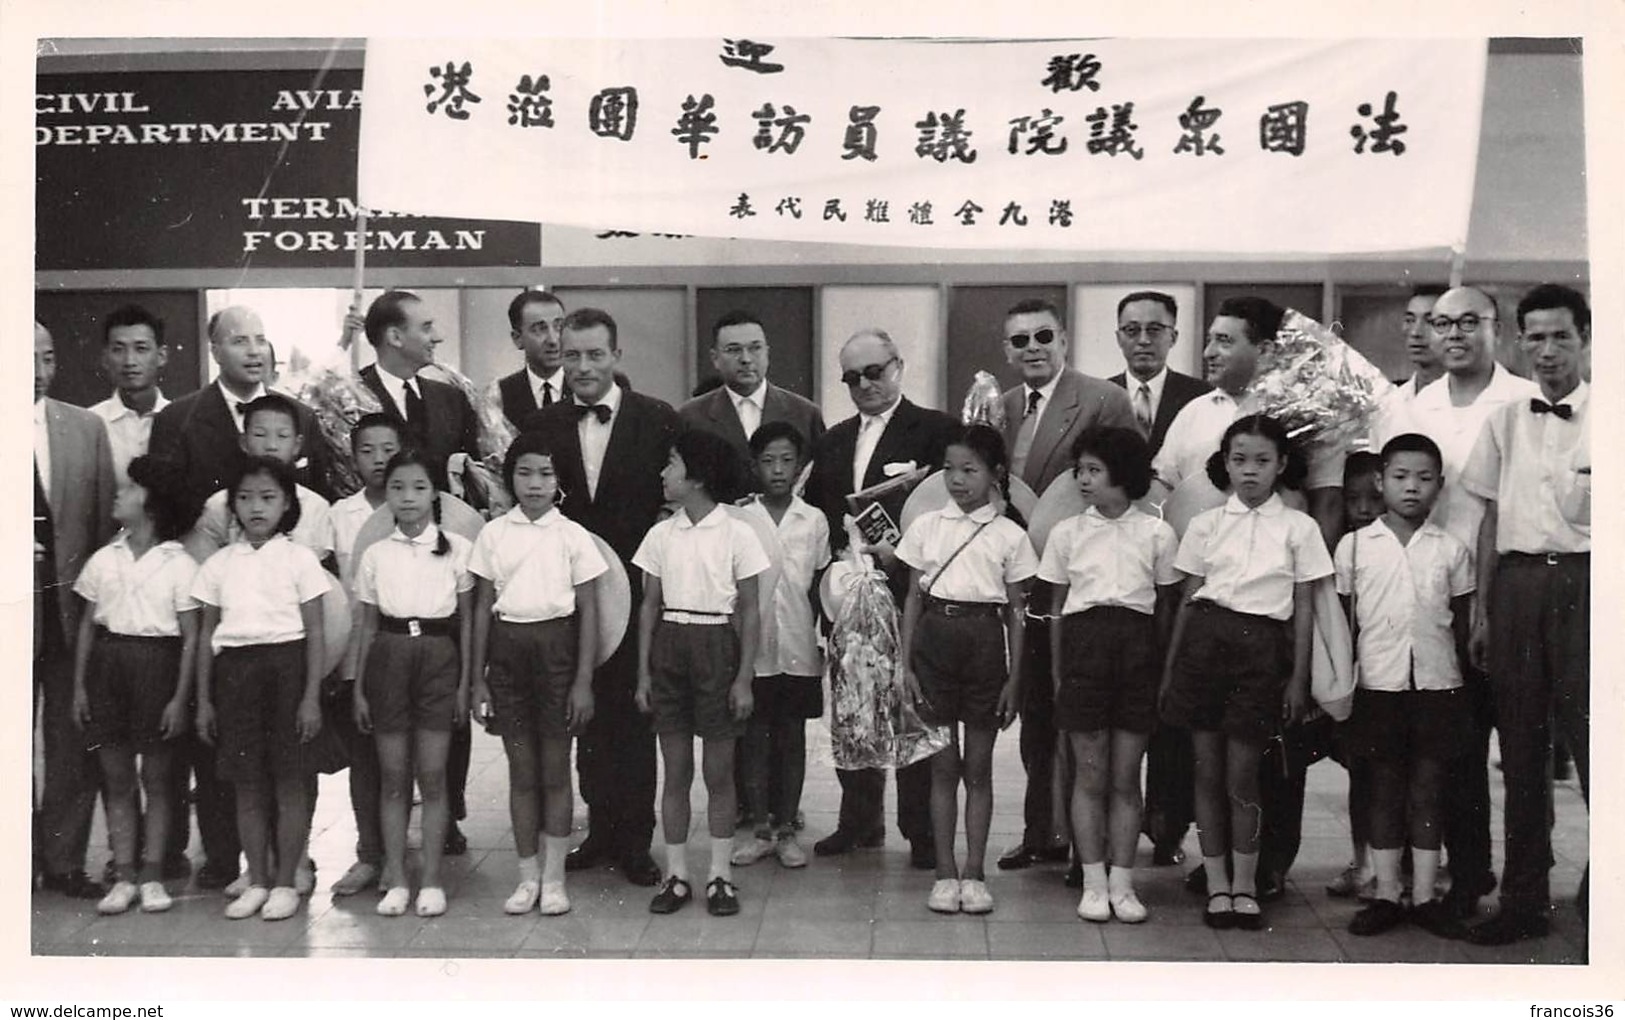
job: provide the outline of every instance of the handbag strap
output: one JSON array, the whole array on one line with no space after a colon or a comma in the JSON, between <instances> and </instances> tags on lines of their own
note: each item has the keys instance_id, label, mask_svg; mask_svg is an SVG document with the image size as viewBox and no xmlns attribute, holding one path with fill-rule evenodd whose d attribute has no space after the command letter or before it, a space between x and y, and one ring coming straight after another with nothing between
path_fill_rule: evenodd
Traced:
<instances>
[{"instance_id":1,"label":"handbag strap","mask_svg":"<svg viewBox=\"0 0 1625 1020\"><path fill-rule=\"evenodd\" d=\"M958 557L993 521L989 520L979 525L976 529L945 561L925 590L924 594L928 598L936 585L948 568Z\"/></svg>"}]
</instances>

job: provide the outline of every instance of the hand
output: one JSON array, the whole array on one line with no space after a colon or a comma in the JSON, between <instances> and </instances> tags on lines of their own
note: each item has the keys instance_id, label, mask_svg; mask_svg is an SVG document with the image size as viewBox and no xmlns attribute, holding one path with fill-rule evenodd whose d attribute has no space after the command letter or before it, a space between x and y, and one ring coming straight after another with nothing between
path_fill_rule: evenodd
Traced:
<instances>
[{"instance_id":1,"label":"hand","mask_svg":"<svg viewBox=\"0 0 1625 1020\"><path fill-rule=\"evenodd\" d=\"M47 550L44 545L36 541L34 544L34 558L36 562L42 562L46 559Z\"/></svg>"},{"instance_id":2,"label":"hand","mask_svg":"<svg viewBox=\"0 0 1625 1020\"><path fill-rule=\"evenodd\" d=\"M203 742L212 746L215 742L216 730L216 724L215 713L210 700L203 699L198 702L195 724L197 734Z\"/></svg>"},{"instance_id":3,"label":"hand","mask_svg":"<svg viewBox=\"0 0 1625 1020\"><path fill-rule=\"evenodd\" d=\"M1472 624L1468 641L1468 653L1470 663L1480 671L1487 671L1488 630L1487 618L1482 615L1475 615Z\"/></svg>"},{"instance_id":4,"label":"hand","mask_svg":"<svg viewBox=\"0 0 1625 1020\"><path fill-rule=\"evenodd\" d=\"M352 305L345 314L342 338L347 341L363 334L365 319L359 312L358 306Z\"/></svg>"},{"instance_id":5,"label":"hand","mask_svg":"<svg viewBox=\"0 0 1625 1020\"><path fill-rule=\"evenodd\" d=\"M1005 684L1001 690L996 710L1000 720L1000 729L1008 729L1019 715L1020 692L1013 681Z\"/></svg>"},{"instance_id":6,"label":"hand","mask_svg":"<svg viewBox=\"0 0 1625 1020\"><path fill-rule=\"evenodd\" d=\"M470 703L474 720L478 721L485 728L489 729L493 714L491 710L491 697L489 688L483 678L473 682Z\"/></svg>"},{"instance_id":7,"label":"hand","mask_svg":"<svg viewBox=\"0 0 1625 1020\"><path fill-rule=\"evenodd\" d=\"M469 703L469 691L466 685L459 685L454 702L454 725L460 729L468 719Z\"/></svg>"},{"instance_id":8,"label":"hand","mask_svg":"<svg viewBox=\"0 0 1625 1020\"><path fill-rule=\"evenodd\" d=\"M357 731L364 734L372 734L372 722L370 716L370 706L358 683L352 700L352 714Z\"/></svg>"},{"instance_id":9,"label":"hand","mask_svg":"<svg viewBox=\"0 0 1625 1020\"><path fill-rule=\"evenodd\" d=\"M738 678L730 688L729 697L729 704L732 711L734 720L740 722L746 721L750 716L754 706L752 685L753 677L746 675Z\"/></svg>"},{"instance_id":10,"label":"hand","mask_svg":"<svg viewBox=\"0 0 1625 1020\"><path fill-rule=\"evenodd\" d=\"M186 705L183 700L176 698L167 703L163 712L160 723L161 734L163 739L168 740L181 736L186 730Z\"/></svg>"},{"instance_id":11,"label":"hand","mask_svg":"<svg viewBox=\"0 0 1625 1020\"><path fill-rule=\"evenodd\" d=\"M895 546L887 541L873 544L862 544L859 548L859 553L869 553L875 555L885 569L889 569L895 564L897 559Z\"/></svg>"},{"instance_id":12,"label":"hand","mask_svg":"<svg viewBox=\"0 0 1625 1020\"><path fill-rule=\"evenodd\" d=\"M905 695L912 705L929 704L918 681L917 676L912 668L904 669L904 681Z\"/></svg>"},{"instance_id":13,"label":"hand","mask_svg":"<svg viewBox=\"0 0 1625 1020\"><path fill-rule=\"evenodd\" d=\"M1162 715L1165 708L1173 677L1171 672L1165 672L1157 693L1157 698L1156 703L1159 717Z\"/></svg>"},{"instance_id":14,"label":"hand","mask_svg":"<svg viewBox=\"0 0 1625 1020\"><path fill-rule=\"evenodd\" d=\"M648 678L644 677L639 680L634 697L635 703L639 711L644 714L652 713L651 696L651 686Z\"/></svg>"},{"instance_id":15,"label":"hand","mask_svg":"<svg viewBox=\"0 0 1625 1020\"><path fill-rule=\"evenodd\" d=\"M594 715L595 703L589 679L586 683L577 682L572 688L567 703L567 725L570 732L577 735L582 733Z\"/></svg>"},{"instance_id":16,"label":"hand","mask_svg":"<svg viewBox=\"0 0 1625 1020\"><path fill-rule=\"evenodd\" d=\"M1287 686L1283 698L1283 718L1287 725L1295 725L1303 719L1309 707L1308 683L1297 681L1290 681Z\"/></svg>"},{"instance_id":17,"label":"hand","mask_svg":"<svg viewBox=\"0 0 1625 1020\"><path fill-rule=\"evenodd\" d=\"M87 691L82 685L75 685L72 701L71 716L76 727L81 729L88 725L91 719Z\"/></svg>"},{"instance_id":18,"label":"hand","mask_svg":"<svg viewBox=\"0 0 1625 1020\"><path fill-rule=\"evenodd\" d=\"M307 743L314 739L320 730L322 721L318 699L314 697L308 697L301 700L298 710L296 721L297 731L302 743Z\"/></svg>"}]
</instances>

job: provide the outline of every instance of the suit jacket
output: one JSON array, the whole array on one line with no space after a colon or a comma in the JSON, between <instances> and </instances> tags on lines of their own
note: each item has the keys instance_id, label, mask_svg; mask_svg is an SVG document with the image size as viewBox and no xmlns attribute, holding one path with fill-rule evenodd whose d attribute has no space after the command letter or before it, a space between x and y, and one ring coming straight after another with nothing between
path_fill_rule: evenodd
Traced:
<instances>
[{"instance_id":1,"label":"suit jacket","mask_svg":"<svg viewBox=\"0 0 1625 1020\"><path fill-rule=\"evenodd\" d=\"M1069 368L1063 370L1050 399L1051 407L1040 407L1041 415L1021 477L1040 497L1056 477L1071 469L1071 448L1080 432L1094 426L1138 429L1132 409L1124 390ZM1007 449L1013 452L1025 409L1026 388L1024 384L1006 391L1002 398L1006 417L1005 439Z\"/></svg>"},{"instance_id":2,"label":"suit jacket","mask_svg":"<svg viewBox=\"0 0 1625 1020\"><path fill-rule=\"evenodd\" d=\"M885 464L912 461L919 467L940 468L948 442L961 426L955 419L939 411L921 408L903 397L881 435L867 468L861 489L886 481ZM860 416L855 415L830 428L814 446L814 463L804 490L804 498L828 517L833 548L838 551L847 547L847 536L841 520L849 512L845 498L854 491L852 476ZM898 523L908 493L899 493L882 501L882 505Z\"/></svg>"},{"instance_id":3,"label":"suit jacket","mask_svg":"<svg viewBox=\"0 0 1625 1020\"><path fill-rule=\"evenodd\" d=\"M1174 418L1188 402L1212 390L1211 385L1200 379L1169 369L1149 439L1153 458L1159 450ZM1126 373L1119 373L1108 381L1127 390Z\"/></svg>"},{"instance_id":4,"label":"suit jacket","mask_svg":"<svg viewBox=\"0 0 1625 1020\"><path fill-rule=\"evenodd\" d=\"M377 365L369 365L360 371L361 380L378 398L384 412L397 422L407 440L431 460L431 478L437 490L448 491L446 463L449 457L460 451L478 459L479 420L463 391L454 385L420 377L416 379L424 404L428 423L415 435L408 429L403 408L398 407L380 380Z\"/></svg>"},{"instance_id":5,"label":"suit jacket","mask_svg":"<svg viewBox=\"0 0 1625 1020\"><path fill-rule=\"evenodd\" d=\"M57 596L55 600L63 635L71 648L79 621L80 600L71 595L71 588L87 560L117 529L112 517L115 482L110 444L103 421L92 412L46 397L44 403L50 458L47 500L51 510Z\"/></svg>"},{"instance_id":6,"label":"suit jacket","mask_svg":"<svg viewBox=\"0 0 1625 1020\"><path fill-rule=\"evenodd\" d=\"M612 425L595 495L589 495L578 430L579 415L572 399L538 410L526 419L524 432L542 432L554 454L554 465L559 485L566 495L558 507L562 513L605 540L626 564L657 519L664 502L660 474L667 462L672 444L680 427L676 412L666 402L623 389L620 406Z\"/></svg>"},{"instance_id":7,"label":"suit jacket","mask_svg":"<svg viewBox=\"0 0 1625 1020\"><path fill-rule=\"evenodd\" d=\"M170 403L154 418L148 454L168 462L183 472L186 498L198 512L208 497L225 486L246 458L240 446L240 435L218 385L212 383ZM313 410L295 401L300 413L300 431L304 438L305 469L300 474L300 482L330 501L335 495L327 484L330 457Z\"/></svg>"},{"instance_id":8,"label":"suit jacket","mask_svg":"<svg viewBox=\"0 0 1625 1020\"><path fill-rule=\"evenodd\" d=\"M742 476L748 491L755 491L754 472L750 470L749 442L725 386L685 402L676 410L684 428L710 432L724 439L739 453L746 473ZM811 450L826 429L818 406L799 395L769 383L763 402L761 424L777 421L789 422L801 433Z\"/></svg>"}]
</instances>

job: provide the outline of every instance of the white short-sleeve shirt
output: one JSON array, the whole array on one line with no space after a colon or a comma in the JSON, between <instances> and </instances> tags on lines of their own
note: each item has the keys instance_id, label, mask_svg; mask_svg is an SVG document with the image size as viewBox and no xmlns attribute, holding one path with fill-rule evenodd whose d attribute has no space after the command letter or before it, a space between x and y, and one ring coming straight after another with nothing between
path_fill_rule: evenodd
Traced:
<instances>
[{"instance_id":1,"label":"white short-sleeve shirt","mask_svg":"<svg viewBox=\"0 0 1625 1020\"><path fill-rule=\"evenodd\" d=\"M1294 614L1294 584L1317 580L1333 574L1333 564L1318 526L1310 516L1286 506L1277 493L1256 508L1249 508L1233 494L1224 505L1194 516L1179 547L1174 565L1183 573L1205 579L1195 596L1239 612L1287 620Z\"/></svg>"},{"instance_id":2,"label":"white short-sleeve shirt","mask_svg":"<svg viewBox=\"0 0 1625 1020\"><path fill-rule=\"evenodd\" d=\"M1589 465L1589 384L1583 382L1557 403L1571 407L1571 417L1565 420L1552 413L1535 414L1528 399L1503 405L1490 415L1461 473L1461 486L1471 493L1497 502L1497 531L1494 544L1498 552L1555 553L1589 552L1591 543L1589 512L1583 518L1572 511L1574 491L1582 482L1577 468Z\"/></svg>"},{"instance_id":3,"label":"white short-sleeve shirt","mask_svg":"<svg viewBox=\"0 0 1625 1020\"><path fill-rule=\"evenodd\" d=\"M719 504L697 523L691 521L683 509L651 527L633 557L633 564L660 580L664 609L709 614L732 615L737 595L737 581L765 572L771 564L752 526L736 518Z\"/></svg>"},{"instance_id":4,"label":"white short-sleeve shirt","mask_svg":"<svg viewBox=\"0 0 1625 1020\"><path fill-rule=\"evenodd\" d=\"M1176 584L1180 578L1174 564L1178 543L1171 525L1131 506L1117 518L1107 517L1091 506L1083 513L1059 522L1050 533L1037 575L1041 580L1069 587L1062 614L1077 614L1095 606L1119 606L1149 615L1154 612L1157 586Z\"/></svg>"},{"instance_id":5,"label":"white short-sleeve shirt","mask_svg":"<svg viewBox=\"0 0 1625 1020\"><path fill-rule=\"evenodd\" d=\"M306 637L300 606L331 591L331 581L310 549L278 534L256 549L246 541L236 541L211 555L198 571L191 592L196 601L220 609L220 619L210 643L215 652L225 648L293 641Z\"/></svg>"},{"instance_id":6,"label":"white short-sleeve shirt","mask_svg":"<svg viewBox=\"0 0 1625 1020\"><path fill-rule=\"evenodd\" d=\"M1340 540L1335 555L1336 581L1339 594L1354 596L1358 627L1357 674L1360 687L1383 691L1410 690L1413 676L1416 690L1445 690L1461 686L1462 681L1452 630L1451 599L1474 591L1474 578L1466 547L1438 526L1426 521L1403 545L1382 518Z\"/></svg>"},{"instance_id":7,"label":"white short-sleeve shirt","mask_svg":"<svg viewBox=\"0 0 1625 1020\"><path fill-rule=\"evenodd\" d=\"M468 567L473 544L458 534L445 533L450 548L441 556L435 552L441 530L430 523L419 536L410 539L397 527L386 540L373 543L363 553L355 580L356 597L361 601L376 606L383 615L399 618L439 619L456 614L459 593L472 590L474 583Z\"/></svg>"},{"instance_id":8,"label":"white short-sleeve shirt","mask_svg":"<svg viewBox=\"0 0 1625 1020\"><path fill-rule=\"evenodd\" d=\"M361 529L376 510L368 500L363 490L334 502L326 515L324 533L318 545L332 551L340 571L340 578L347 588L354 589L356 564L351 562L354 548Z\"/></svg>"},{"instance_id":9,"label":"white short-sleeve shirt","mask_svg":"<svg viewBox=\"0 0 1625 1020\"><path fill-rule=\"evenodd\" d=\"M319 559L332 549L330 528L327 522L331 507L324 498L302 485L296 485L296 493L300 509L299 521L290 534L292 540L315 553ZM195 526L196 532L218 550L239 540L242 535L241 526L227 504L227 490L220 489L208 498Z\"/></svg>"},{"instance_id":10,"label":"white short-sleeve shirt","mask_svg":"<svg viewBox=\"0 0 1625 1020\"><path fill-rule=\"evenodd\" d=\"M588 531L553 508L532 522L518 506L484 526L475 542L469 562L470 572L493 583L497 594L494 609L500 619L511 622L530 623L568 617L576 612L575 585L593 580L609 569Z\"/></svg>"},{"instance_id":11,"label":"white short-sleeve shirt","mask_svg":"<svg viewBox=\"0 0 1625 1020\"><path fill-rule=\"evenodd\" d=\"M827 517L794 495L781 520L774 525L782 550L781 570L773 599L775 625L761 643L756 664L757 675L822 676L822 665L810 592L814 576L831 562L830 539ZM773 524L771 513L757 500L748 505L746 511Z\"/></svg>"},{"instance_id":12,"label":"white short-sleeve shirt","mask_svg":"<svg viewBox=\"0 0 1625 1020\"><path fill-rule=\"evenodd\" d=\"M190 592L199 566L177 540L156 544L137 560L129 546L127 533L122 532L90 557L74 584L73 591L93 604L93 622L118 635L145 637L179 636L178 614L197 608Z\"/></svg>"},{"instance_id":13,"label":"white short-sleeve shirt","mask_svg":"<svg viewBox=\"0 0 1625 1020\"><path fill-rule=\"evenodd\" d=\"M1186 478L1205 473L1207 460L1218 450L1226 431L1235 420L1261 412L1256 399L1251 393L1244 393L1239 401L1221 389L1215 389L1188 402L1176 415L1153 462L1153 475L1172 491ZM1312 443L1300 445L1308 463L1304 489L1341 488L1343 469L1347 454L1346 443Z\"/></svg>"},{"instance_id":14,"label":"white short-sleeve shirt","mask_svg":"<svg viewBox=\"0 0 1625 1020\"><path fill-rule=\"evenodd\" d=\"M1006 604L1006 586L1028 580L1038 573L1039 561L1024 530L990 503L968 514L952 502L944 508L922 514L908 528L898 546L897 558L922 573L921 592L942 600Z\"/></svg>"},{"instance_id":15,"label":"white short-sleeve shirt","mask_svg":"<svg viewBox=\"0 0 1625 1020\"><path fill-rule=\"evenodd\" d=\"M107 399L88 408L106 423L117 486L123 487L129 483L128 465L135 457L145 455L148 450L152 426L157 414L170 403L161 392L157 393L153 407L144 415L125 404L117 392Z\"/></svg>"}]
</instances>

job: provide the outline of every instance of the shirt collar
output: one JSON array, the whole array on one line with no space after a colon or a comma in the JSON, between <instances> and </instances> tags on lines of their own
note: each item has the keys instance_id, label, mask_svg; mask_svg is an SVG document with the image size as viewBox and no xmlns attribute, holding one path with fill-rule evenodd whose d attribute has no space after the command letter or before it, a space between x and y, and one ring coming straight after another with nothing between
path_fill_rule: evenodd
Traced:
<instances>
[{"instance_id":1,"label":"shirt collar","mask_svg":"<svg viewBox=\"0 0 1625 1020\"><path fill-rule=\"evenodd\" d=\"M537 375L527 363L525 371L530 388L533 394L539 398L542 391L543 382L551 384L556 400L565 393L564 384L564 371L562 367L558 368L550 375L545 377Z\"/></svg>"},{"instance_id":2,"label":"shirt collar","mask_svg":"<svg viewBox=\"0 0 1625 1020\"><path fill-rule=\"evenodd\" d=\"M967 514L956 504L951 501L940 512L945 519L967 519L978 524L984 524L993 520L998 514L997 508L990 502Z\"/></svg>"},{"instance_id":3,"label":"shirt collar","mask_svg":"<svg viewBox=\"0 0 1625 1020\"><path fill-rule=\"evenodd\" d=\"M390 535L390 540L401 542L409 545L424 546L433 546L437 541L440 531L437 525L431 522L425 527L424 531L414 538L407 536L397 525Z\"/></svg>"},{"instance_id":4,"label":"shirt collar","mask_svg":"<svg viewBox=\"0 0 1625 1020\"><path fill-rule=\"evenodd\" d=\"M1153 377L1144 381L1140 380L1130 372L1126 372L1125 376L1126 388L1131 394L1137 393L1142 385L1148 387L1153 399L1159 397L1165 385L1169 370L1165 364Z\"/></svg>"},{"instance_id":5,"label":"shirt collar","mask_svg":"<svg viewBox=\"0 0 1625 1020\"><path fill-rule=\"evenodd\" d=\"M727 394L737 413L741 403L750 402L759 410L764 409L768 383L765 378L755 391L748 395L742 397L726 385L722 387Z\"/></svg>"},{"instance_id":6,"label":"shirt collar","mask_svg":"<svg viewBox=\"0 0 1625 1020\"><path fill-rule=\"evenodd\" d=\"M800 517L810 517L817 512L804 500L800 497L792 494L791 499L785 511L785 519L793 516ZM761 494L756 494L753 499L753 504L765 513L767 509L763 503Z\"/></svg>"},{"instance_id":7,"label":"shirt collar","mask_svg":"<svg viewBox=\"0 0 1625 1020\"><path fill-rule=\"evenodd\" d=\"M878 421L884 426L889 424L889 422L902 402L902 397L900 394L898 399L886 410L877 414L860 413L860 426L869 421Z\"/></svg>"},{"instance_id":8,"label":"shirt collar","mask_svg":"<svg viewBox=\"0 0 1625 1020\"><path fill-rule=\"evenodd\" d=\"M128 417L153 417L166 406L170 403L159 389L151 411L143 415L125 403L116 389L107 402L110 412L105 418L110 421L118 421Z\"/></svg>"},{"instance_id":9,"label":"shirt collar","mask_svg":"<svg viewBox=\"0 0 1625 1020\"><path fill-rule=\"evenodd\" d=\"M1044 386L1035 388L1028 384L1026 386L1027 395L1026 400L1030 404L1032 393L1036 392L1040 394L1041 398L1039 405L1040 410L1048 406L1061 378L1062 371L1057 371L1053 377Z\"/></svg>"},{"instance_id":10,"label":"shirt collar","mask_svg":"<svg viewBox=\"0 0 1625 1020\"><path fill-rule=\"evenodd\" d=\"M37 426L43 426L46 421L46 407L45 402L46 398L42 397L35 401L33 413L34 417L34 424Z\"/></svg>"},{"instance_id":11,"label":"shirt collar","mask_svg":"<svg viewBox=\"0 0 1625 1020\"><path fill-rule=\"evenodd\" d=\"M1583 410L1588 402L1590 386L1585 380L1581 379L1576 387L1566 395L1558 399L1557 404L1568 405L1577 413ZM1537 399L1545 400L1544 392Z\"/></svg>"},{"instance_id":12,"label":"shirt collar","mask_svg":"<svg viewBox=\"0 0 1625 1020\"><path fill-rule=\"evenodd\" d=\"M246 398L240 398L224 386L223 380L217 379L215 384L226 403L228 412L232 417L240 433L244 427L241 413L238 409L238 404L245 405L266 395L267 389L263 382L257 384L255 391Z\"/></svg>"},{"instance_id":13,"label":"shirt collar","mask_svg":"<svg viewBox=\"0 0 1625 1020\"><path fill-rule=\"evenodd\" d=\"M1278 492L1272 494L1266 501L1255 508L1249 508L1233 492L1227 499L1224 507L1225 513L1238 515L1255 512L1263 516L1272 517L1284 512L1285 506Z\"/></svg>"},{"instance_id":14,"label":"shirt collar","mask_svg":"<svg viewBox=\"0 0 1625 1020\"><path fill-rule=\"evenodd\" d=\"M526 516L522 508L516 505L504 515L504 519L518 525L528 526L547 527L551 526L561 518L561 513L555 505L540 517L533 521Z\"/></svg>"},{"instance_id":15,"label":"shirt collar","mask_svg":"<svg viewBox=\"0 0 1625 1020\"><path fill-rule=\"evenodd\" d=\"M686 510L679 508L673 515L671 519L676 522L675 526L679 531L695 529L721 527L728 513L722 504L718 504L698 522L692 522Z\"/></svg>"},{"instance_id":16,"label":"shirt collar","mask_svg":"<svg viewBox=\"0 0 1625 1020\"><path fill-rule=\"evenodd\" d=\"M609 407L613 416L618 410L622 396L622 390L617 383L612 382L611 387L601 399L595 402ZM589 406L577 396L572 393L572 401L579 406Z\"/></svg>"},{"instance_id":17,"label":"shirt collar","mask_svg":"<svg viewBox=\"0 0 1625 1020\"><path fill-rule=\"evenodd\" d=\"M1091 524L1108 525L1123 523L1135 516L1138 512L1134 506L1130 505L1124 513L1115 518L1110 518L1101 513L1096 506L1090 504L1085 510L1082 516Z\"/></svg>"}]
</instances>

